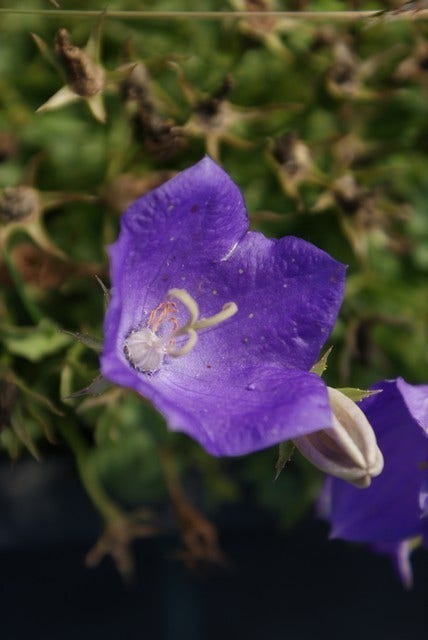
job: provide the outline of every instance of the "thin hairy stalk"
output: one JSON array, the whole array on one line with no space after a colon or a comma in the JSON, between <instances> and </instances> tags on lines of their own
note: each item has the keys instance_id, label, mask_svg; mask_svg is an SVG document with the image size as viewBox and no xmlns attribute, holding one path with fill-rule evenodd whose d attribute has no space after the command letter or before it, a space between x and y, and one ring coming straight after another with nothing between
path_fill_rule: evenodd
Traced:
<instances>
[{"instance_id":1,"label":"thin hairy stalk","mask_svg":"<svg viewBox=\"0 0 428 640\"><path fill-rule=\"evenodd\" d=\"M380 17L387 15L389 19L404 19L409 20L424 19L428 18L428 10L406 10L386 11L380 10L352 11L247 11L120 11L74 10L52 9L26 9L0 8L0 14L31 15L41 15L47 17L78 18L85 17L98 17L102 15L112 18L119 18L125 20L173 20L214 20L233 19L253 19L270 17L281 19L290 19L300 21L323 22L352 22Z\"/></svg>"}]
</instances>

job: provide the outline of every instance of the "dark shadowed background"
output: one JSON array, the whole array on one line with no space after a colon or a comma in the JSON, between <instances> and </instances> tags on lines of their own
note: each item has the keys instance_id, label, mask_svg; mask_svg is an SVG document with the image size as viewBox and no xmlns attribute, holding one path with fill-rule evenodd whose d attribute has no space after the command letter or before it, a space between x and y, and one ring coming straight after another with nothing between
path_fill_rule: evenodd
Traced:
<instances>
[{"instance_id":1,"label":"dark shadowed background","mask_svg":"<svg viewBox=\"0 0 428 640\"><path fill-rule=\"evenodd\" d=\"M222 544L231 564L229 569L208 570L202 575L191 574L175 556L180 540L172 535L135 543L136 575L133 585L125 586L110 560L104 560L97 568L89 569L84 566L84 557L99 533L99 523L73 472L72 463L61 458L40 465L32 461L22 462L11 471L7 465L0 469L0 586L1 636L3 640L23 640L30 637L44 640L142 638L149 640L216 640L220 638L323 640L345 640L376 639L401 640L428 637L428 556L417 551L414 558L415 586L409 593L402 588L386 558L373 555L366 549L328 540L326 526L308 517L290 535L281 532L272 518L249 503L224 510L217 516Z\"/></svg>"}]
</instances>

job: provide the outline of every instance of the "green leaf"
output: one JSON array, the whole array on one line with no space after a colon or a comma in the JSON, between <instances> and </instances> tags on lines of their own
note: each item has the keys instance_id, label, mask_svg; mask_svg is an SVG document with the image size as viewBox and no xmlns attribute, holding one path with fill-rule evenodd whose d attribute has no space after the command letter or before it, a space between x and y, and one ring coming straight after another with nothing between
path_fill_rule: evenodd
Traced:
<instances>
[{"instance_id":1,"label":"green leaf","mask_svg":"<svg viewBox=\"0 0 428 640\"><path fill-rule=\"evenodd\" d=\"M102 395L102 394L113 386L110 382L101 375L98 375L88 386L84 388L74 392L68 395L65 399L76 398L89 395L96 396Z\"/></svg>"},{"instance_id":2,"label":"green leaf","mask_svg":"<svg viewBox=\"0 0 428 640\"><path fill-rule=\"evenodd\" d=\"M48 319L42 319L36 327L3 327L4 343L7 349L10 353L24 358L32 362L39 362L45 358L62 350L70 344L71 338L65 334L60 332L58 328L53 322Z\"/></svg>"}]
</instances>

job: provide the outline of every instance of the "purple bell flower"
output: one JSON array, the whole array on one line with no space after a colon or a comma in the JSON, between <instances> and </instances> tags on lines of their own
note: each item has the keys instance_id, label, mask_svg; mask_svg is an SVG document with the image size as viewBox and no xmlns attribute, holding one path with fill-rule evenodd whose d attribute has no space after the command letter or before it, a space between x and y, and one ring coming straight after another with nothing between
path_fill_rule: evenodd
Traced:
<instances>
[{"instance_id":1,"label":"purple bell flower","mask_svg":"<svg viewBox=\"0 0 428 640\"><path fill-rule=\"evenodd\" d=\"M331 523L331 537L369 543L377 551L390 554L404 583L409 587L412 580L409 555L417 540L428 543L428 475L428 385L412 386L400 378L396 380L378 382L373 388L383 391L365 399L359 405L372 426L384 458L384 470L378 477L373 479L369 489L359 490L337 478L327 477L320 499L320 511Z\"/></svg>"},{"instance_id":2,"label":"purple bell flower","mask_svg":"<svg viewBox=\"0 0 428 640\"><path fill-rule=\"evenodd\" d=\"M314 246L298 238L267 239L261 233L248 230L249 221L242 195L227 174L209 158L201 161L135 202L122 217L120 237L110 248L112 291L104 327L105 338L101 364L102 374L111 381L133 389L149 400L164 417L170 429L188 434L213 455L241 455L330 426L332 419L327 389L320 377L310 371L332 329L343 297L345 267Z\"/></svg>"}]
</instances>

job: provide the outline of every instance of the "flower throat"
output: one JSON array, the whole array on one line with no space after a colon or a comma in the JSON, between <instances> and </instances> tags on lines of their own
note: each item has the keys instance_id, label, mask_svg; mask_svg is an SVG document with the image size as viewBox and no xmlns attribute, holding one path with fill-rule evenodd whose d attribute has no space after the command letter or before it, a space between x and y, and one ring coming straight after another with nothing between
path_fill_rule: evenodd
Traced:
<instances>
[{"instance_id":1,"label":"flower throat","mask_svg":"<svg viewBox=\"0 0 428 640\"><path fill-rule=\"evenodd\" d=\"M200 318L198 304L186 290L174 288L168 291L167 299L150 312L146 326L130 331L124 343L124 353L133 368L143 373L151 374L159 370L166 356L170 356L174 358L184 356L192 350L198 341L198 331L216 326L233 316L238 310L237 305L233 302L226 303L219 312L207 318ZM180 328L178 320L178 307L176 300L188 310L189 320Z\"/></svg>"}]
</instances>

